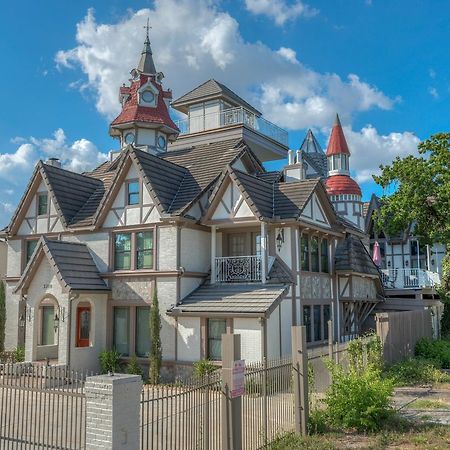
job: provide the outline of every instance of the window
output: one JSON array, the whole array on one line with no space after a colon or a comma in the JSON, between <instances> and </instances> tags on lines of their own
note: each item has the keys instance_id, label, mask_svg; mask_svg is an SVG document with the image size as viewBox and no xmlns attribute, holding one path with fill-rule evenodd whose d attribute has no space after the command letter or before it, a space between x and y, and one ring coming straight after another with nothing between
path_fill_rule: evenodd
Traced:
<instances>
[{"instance_id":1,"label":"window","mask_svg":"<svg viewBox=\"0 0 450 450\"><path fill-rule=\"evenodd\" d=\"M125 135L125 143L127 144L131 144L135 141L135 137L134 133L130 132Z\"/></svg>"},{"instance_id":2,"label":"window","mask_svg":"<svg viewBox=\"0 0 450 450\"><path fill-rule=\"evenodd\" d=\"M313 237L312 239L311 237L311 270L314 272L319 272L319 246L317 237Z\"/></svg>"},{"instance_id":3,"label":"window","mask_svg":"<svg viewBox=\"0 0 450 450\"><path fill-rule=\"evenodd\" d=\"M142 357L148 357L150 353L150 307L136 307L136 316L135 339L136 345L135 352L137 356Z\"/></svg>"},{"instance_id":4,"label":"window","mask_svg":"<svg viewBox=\"0 0 450 450\"><path fill-rule=\"evenodd\" d=\"M146 232L142 232L136 233L136 269L153 269L153 231L148 231Z\"/></svg>"},{"instance_id":5,"label":"window","mask_svg":"<svg viewBox=\"0 0 450 450\"><path fill-rule=\"evenodd\" d=\"M127 205L135 205L139 204L140 198L140 196L139 181L131 181L127 183Z\"/></svg>"},{"instance_id":6,"label":"window","mask_svg":"<svg viewBox=\"0 0 450 450\"><path fill-rule=\"evenodd\" d=\"M324 330L324 339L327 340L328 340L329 335L328 332L328 321L331 320L331 310L330 305L325 305L323 306L323 310Z\"/></svg>"},{"instance_id":7,"label":"window","mask_svg":"<svg viewBox=\"0 0 450 450\"><path fill-rule=\"evenodd\" d=\"M132 233L117 233L114 237L114 270L129 270L154 269L154 235L153 230L149 231Z\"/></svg>"},{"instance_id":8,"label":"window","mask_svg":"<svg viewBox=\"0 0 450 450\"><path fill-rule=\"evenodd\" d=\"M322 239L321 244L321 271L327 273L329 272L329 268L328 247L328 240L326 239Z\"/></svg>"},{"instance_id":9,"label":"window","mask_svg":"<svg viewBox=\"0 0 450 450\"><path fill-rule=\"evenodd\" d=\"M305 271L309 271L310 270L309 257L309 237L306 235L302 235L301 238L301 270Z\"/></svg>"},{"instance_id":10,"label":"window","mask_svg":"<svg viewBox=\"0 0 450 450\"><path fill-rule=\"evenodd\" d=\"M39 194L38 197L38 214L39 216L48 214L48 194L46 193L42 194Z\"/></svg>"},{"instance_id":11,"label":"window","mask_svg":"<svg viewBox=\"0 0 450 450\"><path fill-rule=\"evenodd\" d=\"M89 347L90 343L91 318L91 309L88 305L84 307L77 307L77 326L76 331L77 329L76 346L79 347Z\"/></svg>"},{"instance_id":12,"label":"window","mask_svg":"<svg viewBox=\"0 0 450 450\"><path fill-rule=\"evenodd\" d=\"M166 147L166 138L163 136L161 134L158 138L157 142L158 148L163 149L167 148Z\"/></svg>"},{"instance_id":13,"label":"window","mask_svg":"<svg viewBox=\"0 0 450 450\"><path fill-rule=\"evenodd\" d=\"M207 358L214 361L221 360L222 356L221 351L221 344L222 334L226 333L226 319L208 319L208 323L207 328L208 328L207 335Z\"/></svg>"},{"instance_id":14,"label":"window","mask_svg":"<svg viewBox=\"0 0 450 450\"><path fill-rule=\"evenodd\" d=\"M29 240L27 241L26 242L26 264L28 263L31 258L31 257L33 254L38 242L38 240Z\"/></svg>"},{"instance_id":15,"label":"window","mask_svg":"<svg viewBox=\"0 0 450 450\"><path fill-rule=\"evenodd\" d=\"M113 334L113 346L117 352L123 356L129 356L129 308L125 307L114 307Z\"/></svg>"},{"instance_id":16,"label":"window","mask_svg":"<svg viewBox=\"0 0 450 450\"><path fill-rule=\"evenodd\" d=\"M114 264L115 270L122 270L131 269L131 233L119 233L115 235L115 239Z\"/></svg>"},{"instance_id":17,"label":"window","mask_svg":"<svg viewBox=\"0 0 450 450\"><path fill-rule=\"evenodd\" d=\"M303 324L306 328L306 338L307 342L311 342L311 307L309 306L304 306L303 309Z\"/></svg>"},{"instance_id":18,"label":"window","mask_svg":"<svg viewBox=\"0 0 450 450\"><path fill-rule=\"evenodd\" d=\"M145 90L142 94L142 98L146 103L150 103L154 102L155 96L153 92L149 90Z\"/></svg>"},{"instance_id":19,"label":"window","mask_svg":"<svg viewBox=\"0 0 450 450\"><path fill-rule=\"evenodd\" d=\"M322 325L321 306L319 305L314 305L314 310L313 308L314 314L314 341L319 341L321 340L322 330Z\"/></svg>"},{"instance_id":20,"label":"window","mask_svg":"<svg viewBox=\"0 0 450 450\"><path fill-rule=\"evenodd\" d=\"M41 345L54 345L55 341L55 320L54 322L55 316L54 305L49 305L47 306L41 306L41 317L42 321L41 326Z\"/></svg>"}]
</instances>

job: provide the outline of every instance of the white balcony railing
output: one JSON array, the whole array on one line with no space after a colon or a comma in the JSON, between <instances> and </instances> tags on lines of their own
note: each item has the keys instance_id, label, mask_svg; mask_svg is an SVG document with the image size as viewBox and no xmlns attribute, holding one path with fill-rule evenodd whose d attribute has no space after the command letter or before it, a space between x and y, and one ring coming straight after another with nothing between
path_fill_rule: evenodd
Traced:
<instances>
[{"instance_id":1,"label":"white balcony railing","mask_svg":"<svg viewBox=\"0 0 450 450\"><path fill-rule=\"evenodd\" d=\"M399 268L395 269L383 269L381 270L384 287L388 289L408 289L429 288L433 288L440 283L440 278L438 273L416 268Z\"/></svg>"},{"instance_id":2,"label":"white balcony railing","mask_svg":"<svg viewBox=\"0 0 450 450\"><path fill-rule=\"evenodd\" d=\"M204 114L199 116L191 116L189 119L175 121L180 131L180 135L195 133L238 124L242 124L288 147L288 132L263 118L257 116L252 112L242 107L236 107L217 112Z\"/></svg>"},{"instance_id":3,"label":"white balcony railing","mask_svg":"<svg viewBox=\"0 0 450 450\"><path fill-rule=\"evenodd\" d=\"M240 256L238 257L217 257L215 260L215 265L216 281L220 283L233 282L250 282L261 281L261 256Z\"/></svg>"}]
</instances>

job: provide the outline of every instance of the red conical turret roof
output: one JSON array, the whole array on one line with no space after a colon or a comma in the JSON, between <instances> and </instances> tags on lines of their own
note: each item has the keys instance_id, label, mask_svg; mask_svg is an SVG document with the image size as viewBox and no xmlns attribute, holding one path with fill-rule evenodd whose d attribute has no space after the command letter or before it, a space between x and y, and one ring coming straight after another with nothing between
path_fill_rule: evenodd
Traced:
<instances>
[{"instance_id":1,"label":"red conical turret roof","mask_svg":"<svg viewBox=\"0 0 450 450\"><path fill-rule=\"evenodd\" d=\"M332 155L343 154L350 156L350 153L343 131L338 115L336 115L336 119L334 124L332 130L326 154L327 157Z\"/></svg>"}]
</instances>

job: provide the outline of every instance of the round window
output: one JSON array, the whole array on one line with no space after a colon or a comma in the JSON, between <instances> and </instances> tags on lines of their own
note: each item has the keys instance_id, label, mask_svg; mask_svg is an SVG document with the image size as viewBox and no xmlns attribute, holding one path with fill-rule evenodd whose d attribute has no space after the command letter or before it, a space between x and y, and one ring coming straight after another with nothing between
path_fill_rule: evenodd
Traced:
<instances>
[{"instance_id":1,"label":"round window","mask_svg":"<svg viewBox=\"0 0 450 450\"><path fill-rule=\"evenodd\" d=\"M135 137L134 133L130 132L125 135L125 143L128 144L132 144L134 142L135 138Z\"/></svg>"},{"instance_id":2,"label":"round window","mask_svg":"<svg viewBox=\"0 0 450 450\"><path fill-rule=\"evenodd\" d=\"M162 149L165 149L166 145L166 139L165 137L160 135L158 138L158 147Z\"/></svg>"},{"instance_id":3,"label":"round window","mask_svg":"<svg viewBox=\"0 0 450 450\"><path fill-rule=\"evenodd\" d=\"M151 103L154 101L155 97L154 93L151 91L148 90L144 91L142 95L142 99L147 103Z\"/></svg>"}]
</instances>

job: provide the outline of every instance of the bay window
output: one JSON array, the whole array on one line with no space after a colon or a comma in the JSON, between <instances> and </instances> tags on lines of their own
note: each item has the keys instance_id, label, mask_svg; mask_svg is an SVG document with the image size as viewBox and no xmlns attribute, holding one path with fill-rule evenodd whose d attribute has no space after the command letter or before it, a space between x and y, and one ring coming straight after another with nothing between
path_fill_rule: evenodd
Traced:
<instances>
[{"instance_id":1,"label":"bay window","mask_svg":"<svg viewBox=\"0 0 450 450\"><path fill-rule=\"evenodd\" d=\"M311 270L314 272L319 272L319 249L318 238L316 237L312 237L311 240Z\"/></svg>"},{"instance_id":2,"label":"bay window","mask_svg":"<svg viewBox=\"0 0 450 450\"><path fill-rule=\"evenodd\" d=\"M301 270L305 271L309 271L310 270L309 257L310 252L309 245L309 239L308 235L302 235L301 238L300 250L301 252Z\"/></svg>"},{"instance_id":3,"label":"bay window","mask_svg":"<svg viewBox=\"0 0 450 450\"><path fill-rule=\"evenodd\" d=\"M329 265L328 244L328 240L326 239L322 239L321 242L321 272L329 273Z\"/></svg>"}]
</instances>

